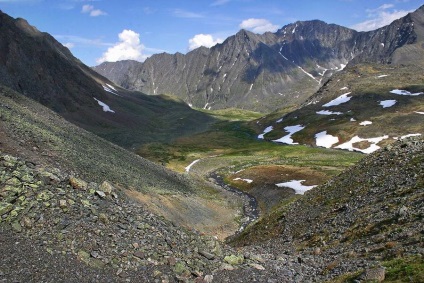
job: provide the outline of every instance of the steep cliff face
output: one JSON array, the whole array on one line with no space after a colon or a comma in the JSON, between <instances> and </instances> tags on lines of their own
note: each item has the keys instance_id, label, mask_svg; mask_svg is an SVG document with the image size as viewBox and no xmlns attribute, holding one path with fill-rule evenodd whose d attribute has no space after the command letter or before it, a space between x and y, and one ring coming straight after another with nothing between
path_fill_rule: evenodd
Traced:
<instances>
[{"instance_id":1,"label":"steep cliff face","mask_svg":"<svg viewBox=\"0 0 424 283\"><path fill-rule=\"evenodd\" d=\"M349 63L354 64L364 62L402 64L422 64L417 59L424 54L422 42L424 35L424 6L416 11L394 22L390 25L371 32L361 32L316 20L292 23L282 28L275 33L256 34L242 30L222 43L209 49L202 47L186 54L160 54L152 56L143 63L126 63L126 68L120 68L122 63L105 63L93 68L123 87L151 94L167 93L176 95L194 107L215 109L233 107L264 111L274 110L278 108L301 103L316 91L326 79L342 69Z\"/></svg>"},{"instance_id":2,"label":"steep cliff face","mask_svg":"<svg viewBox=\"0 0 424 283\"><path fill-rule=\"evenodd\" d=\"M68 49L60 44L50 35L39 31L23 19L14 19L5 14L0 12L0 32L2 39L0 43L0 82L5 85L26 95L59 112L74 112L82 105L93 105L97 104L91 97L94 93L99 99L106 98L101 84L92 83L101 77L74 57Z\"/></svg>"}]
</instances>

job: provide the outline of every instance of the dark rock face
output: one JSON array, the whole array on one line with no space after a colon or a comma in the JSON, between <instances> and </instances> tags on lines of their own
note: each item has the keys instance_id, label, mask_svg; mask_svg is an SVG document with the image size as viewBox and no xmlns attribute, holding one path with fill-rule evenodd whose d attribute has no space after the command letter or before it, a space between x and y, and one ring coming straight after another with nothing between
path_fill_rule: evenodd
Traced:
<instances>
[{"instance_id":1,"label":"dark rock face","mask_svg":"<svg viewBox=\"0 0 424 283\"><path fill-rule=\"evenodd\" d=\"M149 94L167 93L176 95L190 105L201 108L212 109L235 107L263 111L267 111L290 105L295 105L302 102L319 88L326 79L350 62L355 63L364 62L401 64L408 63L417 64L417 59L424 54L421 42L424 36L424 6L416 11L394 22L390 25L371 32L359 32L333 24L327 24L319 20L300 22L287 25L275 33L255 34L242 30L222 43L210 48L201 47L184 55L179 53L172 55L163 53L154 55L143 63L131 62L103 63L93 69L127 89L142 91Z\"/></svg>"},{"instance_id":2,"label":"dark rock face","mask_svg":"<svg viewBox=\"0 0 424 283\"><path fill-rule=\"evenodd\" d=\"M0 13L0 33L2 39L0 45L0 83L24 94L58 112L76 111L80 105L93 105L97 103L92 99L93 95L100 99L105 98L104 91L101 85L93 83L93 79L101 77L76 59L67 48L63 46L47 33L42 33L22 19L14 19L3 13Z\"/></svg>"}]
</instances>

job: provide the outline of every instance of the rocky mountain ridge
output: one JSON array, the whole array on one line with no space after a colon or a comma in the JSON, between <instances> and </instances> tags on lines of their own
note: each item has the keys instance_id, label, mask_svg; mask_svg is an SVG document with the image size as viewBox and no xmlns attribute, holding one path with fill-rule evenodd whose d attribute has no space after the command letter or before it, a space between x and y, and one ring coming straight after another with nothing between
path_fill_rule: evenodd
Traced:
<instances>
[{"instance_id":1,"label":"rocky mountain ridge","mask_svg":"<svg viewBox=\"0 0 424 283\"><path fill-rule=\"evenodd\" d=\"M420 64L416 59L423 55L421 43L424 33L424 6L385 27L369 32L359 32L333 24L327 24L319 20L300 22L288 25L274 33L256 34L243 30L228 38L223 43L210 48L201 47L184 55L179 53L171 55L166 53L154 55L142 63L128 61L113 63L107 62L93 68L98 72L127 89L139 90L152 95L163 93L176 95L193 107L208 109L216 109L234 107L260 111L268 111L283 107L301 103L316 91L324 83L326 79L349 63L353 64L363 62L387 63L396 64L411 63Z\"/></svg>"}]
</instances>

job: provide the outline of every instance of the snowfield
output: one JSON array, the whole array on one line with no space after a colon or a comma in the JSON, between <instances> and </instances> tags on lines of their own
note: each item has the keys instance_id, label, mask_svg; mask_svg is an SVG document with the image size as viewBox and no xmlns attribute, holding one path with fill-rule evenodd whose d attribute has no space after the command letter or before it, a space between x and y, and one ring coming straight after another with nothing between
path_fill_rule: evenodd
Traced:
<instances>
[{"instance_id":1,"label":"snowfield","mask_svg":"<svg viewBox=\"0 0 424 283\"><path fill-rule=\"evenodd\" d=\"M359 125L364 126L370 125L373 123L370 121L364 121L360 123L359 124Z\"/></svg>"},{"instance_id":2,"label":"snowfield","mask_svg":"<svg viewBox=\"0 0 424 283\"><path fill-rule=\"evenodd\" d=\"M304 126L300 125L297 125L293 126L288 126L283 129L288 132L290 133L286 135L281 138L276 140L272 140L275 142L289 144L294 145L299 143L295 143L291 137L294 133L298 132L305 128Z\"/></svg>"},{"instance_id":3,"label":"snowfield","mask_svg":"<svg viewBox=\"0 0 424 283\"><path fill-rule=\"evenodd\" d=\"M424 94L424 92L412 93L408 91L404 90L395 89L391 91L390 92L390 93L399 95L410 96L416 96Z\"/></svg>"},{"instance_id":4,"label":"snowfield","mask_svg":"<svg viewBox=\"0 0 424 283\"><path fill-rule=\"evenodd\" d=\"M339 138L338 137L327 134L327 131L323 131L323 132L318 133L315 135L316 141L316 145L321 147L330 148L335 144L339 142Z\"/></svg>"},{"instance_id":5,"label":"snowfield","mask_svg":"<svg viewBox=\"0 0 424 283\"><path fill-rule=\"evenodd\" d=\"M258 134L258 139L264 139L264 135L267 133L271 132L273 130L273 126L269 126L265 129L264 129L263 133L259 135Z\"/></svg>"},{"instance_id":6,"label":"snowfield","mask_svg":"<svg viewBox=\"0 0 424 283\"><path fill-rule=\"evenodd\" d=\"M344 113L340 112L335 112L327 110L322 110L317 112L316 113L316 114L323 115L341 115Z\"/></svg>"},{"instance_id":7,"label":"snowfield","mask_svg":"<svg viewBox=\"0 0 424 283\"><path fill-rule=\"evenodd\" d=\"M338 97L335 99L323 105L323 107L328 107L335 106L348 102L352 97L347 96L352 92L348 92L348 93L343 94Z\"/></svg>"},{"instance_id":8,"label":"snowfield","mask_svg":"<svg viewBox=\"0 0 424 283\"><path fill-rule=\"evenodd\" d=\"M193 165L199 161L200 161L200 159L196 159L198 160L195 160L186 167L185 166L185 171L188 173Z\"/></svg>"},{"instance_id":9,"label":"snowfield","mask_svg":"<svg viewBox=\"0 0 424 283\"><path fill-rule=\"evenodd\" d=\"M397 101L395 100L382 100L384 101L380 101L380 102L379 106L380 104L383 108L387 108L391 107L396 104Z\"/></svg>"},{"instance_id":10,"label":"snowfield","mask_svg":"<svg viewBox=\"0 0 424 283\"><path fill-rule=\"evenodd\" d=\"M94 98L98 103L101 107L102 106L104 112L109 112L114 113L116 112L112 110L108 105L101 101L95 98Z\"/></svg>"},{"instance_id":11,"label":"snowfield","mask_svg":"<svg viewBox=\"0 0 424 283\"><path fill-rule=\"evenodd\" d=\"M281 187L287 187L293 189L294 189L296 194L302 194L303 196L304 192L305 192L315 187L316 187L316 185L308 186L302 185L302 182L306 181L304 180L292 180L292 181L281 183L276 184L276 186Z\"/></svg>"},{"instance_id":12,"label":"snowfield","mask_svg":"<svg viewBox=\"0 0 424 283\"><path fill-rule=\"evenodd\" d=\"M380 148L377 144L381 141L388 138L390 136L386 135L382 137L371 138L365 139L367 138L361 138L358 136L353 137L351 140L336 147L334 148L345 149L346 149L350 151L356 151L368 154L373 152L379 149ZM370 143L372 143L371 144L368 148L364 149L357 148L353 146L354 143L363 142L361 141L366 141Z\"/></svg>"},{"instance_id":13,"label":"snowfield","mask_svg":"<svg viewBox=\"0 0 424 283\"><path fill-rule=\"evenodd\" d=\"M253 180L249 179L236 178L232 180L238 181L237 180L243 181L249 183L249 184L253 182Z\"/></svg>"}]
</instances>

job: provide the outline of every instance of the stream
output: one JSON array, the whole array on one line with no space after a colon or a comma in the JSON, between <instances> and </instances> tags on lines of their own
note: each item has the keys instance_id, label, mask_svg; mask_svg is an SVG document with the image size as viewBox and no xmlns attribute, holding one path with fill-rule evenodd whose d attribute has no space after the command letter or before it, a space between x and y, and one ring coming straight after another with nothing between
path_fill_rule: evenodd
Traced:
<instances>
[{"instance_id":1,"label":"stream","mask_svg":"<svg viewBox=\"0 0 424 283\"><path fill-rule=\"evenodd\" d=\"M238 195L238 196L242 197L243 201L243 217L241 220L241 224L239 229L236 234L241 233L249 224L258 219L259 215L258 203L255 197L251 195L225 183L222 176L218 175L215 171L209 175L209 178L213 179L215 183L223 188L228 191Z\"/></svg>"}]
</instances>

